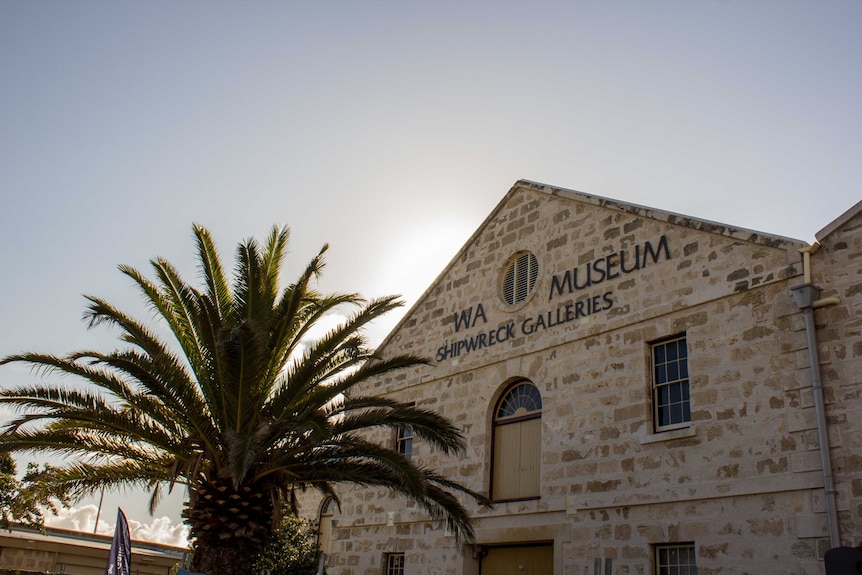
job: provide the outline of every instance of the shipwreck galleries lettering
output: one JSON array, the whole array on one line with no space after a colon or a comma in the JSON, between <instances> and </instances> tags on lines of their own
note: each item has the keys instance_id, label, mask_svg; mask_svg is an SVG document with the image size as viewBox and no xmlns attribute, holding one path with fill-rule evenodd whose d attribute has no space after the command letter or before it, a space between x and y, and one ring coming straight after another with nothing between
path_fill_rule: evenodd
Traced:
<instances>
[{"instance_id":1,"label":"shipwreck galleries lettering","mask_svg":"<svg viewBox=\"0 0 862 575\"><path fill-rule=\"evenodd\" d=\"M608 291L600 295L588 296L536 316L530 316L519 322L511 321L492 329L487 329L437 348L436 357L438 362L464 354L511 340L519 336L528 336L542 330L573 321L579 318L610 309L614 305L613 292ZM475 309L471 307L456 314L456 325L471 317ZM475 307L476 318L484 317L484 306L480 303Z\"/></svg>"},{"instance_id":2,"label":"shipwreck galleries lettering","mask_svg":"<svg viewBox=\"0 0 862 575\"><path fill-rule=\"evenodd\" d=\"M615 303L613 292L608 290L598 294L587 295L538 315L528 317L519 322L511 321L456 340L441 346L437 349L436 358L438 362L511 340L519 336L529 336L546 329L611 309ZM548 299L550 301L559 296L572 294L644 268L650 264L671 258L667 237L662 235L655 245L648 241L594 260L552 276ZM473 329L481 323L486 325L488 321L482 302L454 314L454 329L456 334L463 329Z\"/></svg>"}]
</instances>

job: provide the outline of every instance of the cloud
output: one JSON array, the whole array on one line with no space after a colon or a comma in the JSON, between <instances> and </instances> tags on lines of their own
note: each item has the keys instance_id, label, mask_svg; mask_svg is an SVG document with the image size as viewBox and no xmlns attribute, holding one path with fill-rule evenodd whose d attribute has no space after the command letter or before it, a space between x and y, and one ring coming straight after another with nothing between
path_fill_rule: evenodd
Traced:
<instances>
[{"instance_id":1,"label":"cloud","mask_svg":"<svg viewBox=\"0 0 862 575\"><path fill-rule=\"evenodd\" d=\"M56 516L49 513L45 514L45 526L84 532L88 532L92 533L97 512L97 507L94 505L87 505L80 507L75 507L59 509ZM113 532L113 526L108 524L100 519L98 533Z\"/></svg>"},{"instance_id":2,"label":"cloud","mask_svg":"<svg viewBox=\"0 0 862 575\"><path fill-rule=\"evenodd\" d=\"M188 547L189 528L181 524L173 524L171 519L166 516L155 518L149 524L128 518L130 534L132 539L158 543L181 547ZM57 517L48 513L45 520L46 526L92 533L98 508L94 504L59 510ZM98 534L113 535L115 523L109 523L100 517L96 531Z\"/></svg>"},{"instance_id":3,"label":"cloud","mask_svg":"<svg viewBox=\"0 0 862 575\"><path fill-rule=\"evenodd\" d=\"M130 530L131 538L140 540L160 543L180 547L188 547L189 528L182 524L173 524L170 518L166 516L155 518L148 524L129 519L128 521Z\"/></svg>"}]
</instances>

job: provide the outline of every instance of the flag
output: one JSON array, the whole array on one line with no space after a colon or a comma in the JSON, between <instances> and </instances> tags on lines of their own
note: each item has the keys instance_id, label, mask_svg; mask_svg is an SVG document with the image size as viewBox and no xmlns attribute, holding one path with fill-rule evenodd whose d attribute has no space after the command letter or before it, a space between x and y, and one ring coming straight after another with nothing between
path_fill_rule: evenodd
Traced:
<instances>
[{"instance_id":1,"label":"flag","mask_svg":"<svg viewBox=\"0 0 862 575\"><path fill-rule=\"evenodd\" d=\"M118 508L117 522L108 560L105 572L105 575L131 575L130 565L131 555L131 546L130 535L127 520L122 510Z\"/></svg>"}]
</instances>

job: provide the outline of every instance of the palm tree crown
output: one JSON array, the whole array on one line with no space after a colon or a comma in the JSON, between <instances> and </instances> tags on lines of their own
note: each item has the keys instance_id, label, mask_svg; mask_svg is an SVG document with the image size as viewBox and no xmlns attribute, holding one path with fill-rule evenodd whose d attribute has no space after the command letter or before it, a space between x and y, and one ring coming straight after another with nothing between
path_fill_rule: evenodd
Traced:
<instances>
[{"instance_id":1,"label":"palm tree crown","mask_svg":"<svg viewBox=\"0 0 862 575\"><path fill-rule=\"evenodd\" d=\"M274 518L293 505L295 489L312 488L332 497L339 482L387 487L421 504L433 518L446 521L450 530L463 540L473 537L470 518L454 493L461 492L485 504L482 496L413 463L391 449L371 442L366 431L373 428L411 429L414 435L448 454L464 450L460 431L439 414L391 400L354 394L356 384L388 372L420 365L425 360L409 355L381 358L366 347L363 330L367 323L402 304L395 296L367 301L355 294L320 294L310 286L322 270L325 247L312 259L296 282L280 289L279 274L288 239L287 228L274 227L262 248L253 238L238 245L233 280L228 280L208 230L194 226L202 289L189 286L171 264L160 257L151 261L156 280L151 280L132 267L120 266L176 340L169 346L155 331L100 298L89 296L85 317L91 327L105 323L118 327L127 348L107 353L83 350L64 357L35 353L12 355L0 361L31 363L45 375L57 372L79 376L87 385L36 384L0 391L0 403L14 406L23 414L7 424L0 435L0 450L57 453L72 457L51 479L81 497L106 487L135 486L149 489L153 509L164 487L183 483L190 492L183 514L197 546L192 568L212 575L248 573L250 563L270 538ZM322 318L347 305L354 309L344 322L319 339L309 342L309 332Z\"/></svg>"}]
</instances>

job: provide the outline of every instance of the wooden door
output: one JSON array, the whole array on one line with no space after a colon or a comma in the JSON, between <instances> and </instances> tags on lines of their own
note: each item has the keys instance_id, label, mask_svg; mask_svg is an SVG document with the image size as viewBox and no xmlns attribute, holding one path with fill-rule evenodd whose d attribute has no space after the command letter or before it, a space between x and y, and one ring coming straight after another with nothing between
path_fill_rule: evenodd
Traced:
<instances>
[{"instance_id":1,"label":"wooden door","mask_svg":"<svg viewBox=\"0 0 862 575\"><path fill-rule=\"evenodd\" d=\"M553 564L553 545L538 545L534 546L490 547L486 556L482 558L480 568L481 575L553 575L554 571Z\"/></svg>"}]
</instances>

